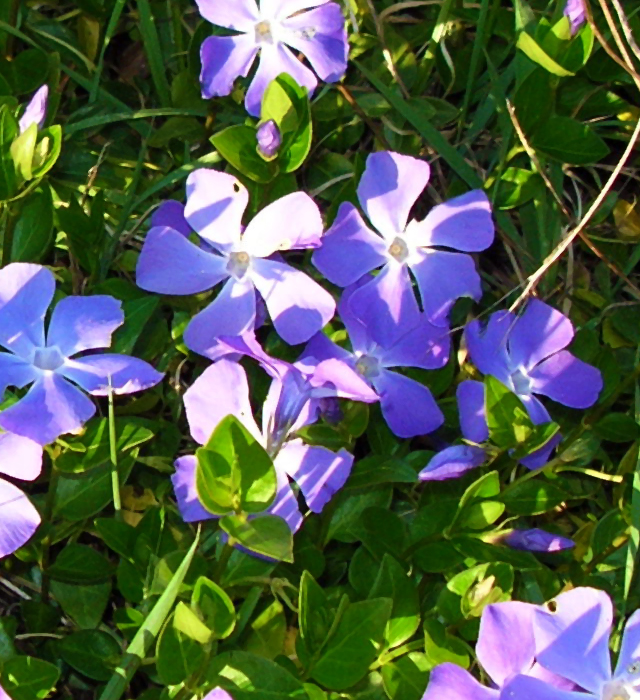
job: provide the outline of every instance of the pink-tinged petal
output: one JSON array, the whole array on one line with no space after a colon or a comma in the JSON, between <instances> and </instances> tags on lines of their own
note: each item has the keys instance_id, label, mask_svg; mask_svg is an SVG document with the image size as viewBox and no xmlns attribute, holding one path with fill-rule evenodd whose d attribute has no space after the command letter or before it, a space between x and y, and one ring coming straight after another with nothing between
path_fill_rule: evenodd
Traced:
<instances>
[{"instance_id":1,"label":"pink-tinged petal","mask_svg":"<svg viewBox=\"0 0 640 700\"><path fill-rule=\"evenodd\" d=\"M246 95L245 106L249 114L256 117L260 116L264 93L268 85L282 73L287 73L300 85L307 88L311 95L317 86L317 80L313 72L294 56L290 49L279 43L271 45L263 43L261 48L260 63Z\"/></svg>"},{"instance_id":2,"label":"pink-tinged petal","mask_svg":"<svg viewBox=\"0 0 640 700\"><path fill-rule=\"evenodd\" d=\"M424 220L411 228L412 242L420 246L437 247L445 247L467 252L477 252L485 250L494 242L495 228L491 214L491 205L485 193L481 190L474 190L450 200L433 208Z\"/></svg>"},{"instance_id":3,"label":"pink-tinged petal","mask_svg":"<svg viewBox=\"0 0 640 700\"><path fill-rule=\"evenodd\" d=\"M419 314L417 324L410 330L406 332L390 347L386 347L378 353L382 366L387 367L414 367L426 369L439 369L446 365L449 359L451 344L450 334L448 329L432 325L423 314Z\"/></svg>"},{"instance_id":4,"label":"pink-tinged petal","mask_svg":"<svg viewBox=\"0 0 640 700\"><path fill-rule=\"evenodd\" d=\"M218 424L228 415L234 415L249 431L256 439L262 442L262 436L254 419L249 398L249 388L245 370L237 363L227 359L222 359L207 368L184 394L184 403L192 437L200 444L206 444Z\"/></svg>"},{"instance_id":5,"label":"pink-tinged petal","mask_svg":"<svg viewBox=\"0 0 640 700\"><path fill-rule=\"evenodd\" d=\"M176 460L174 464L176 470L171 479L180 515L185 522L197 522L217 518L204 508L199 499L196 486L196 480L197 460L195 455L187 455Z\"/></svg>"},{"instance_id":6,"label":"pink-tinged petal","mask_svg":"<svg viewBox=\"0 0 640 700\"><path fill-rule=\"evenodd\" d=\"M27 481L33 481L40 475L42 468L42 457L43 451L40 445L30 439L7 432L0 434L0 472L10 477Z\"/></svg>"},{"instance_id":7,"label":"pink-tinged petal","mask_svg":"<svg viewBox=\"0 0 640 700\"><path fill-rule=\"evenodd\" d=\"M310 11L296 15L282 22L282 26L286 31L283 41L304 55L320 78L327 82L336 82L343 77L347 69L348 51L348 40L344 16L341 7L337 3L331 2Z\"/></svg>"},{"instance_id":8,"label":"pink-tinged petal","mask_svg":"<svg viewBox=\"0 0 640 700\"><path fill-rule=\"evenodd\" d=\"M0 558L8 556L24 545L33 535L41 522L39 514L25 494L13 484L0 479ZM0 689L0 700L3 696L10 700L9 696Z\"/></svg>"},{"instance_id":9,"label":"pink-tinged petal","mask_svg":"<svg viewBox=\"0 0 640 700\"><path fill-rule=\"evenodd\" d=\"M246 187L233 175L210 169L198 169L189 175L187 182L187 201L185 209L185 216L188 223L197 233L218 250L225 251L240 243L242 227L242 218L248 204L249 196Z\"/></svg>"},{"instance_id":10,"label":"pink-tinged petal","mask_svg":"<svg viewBox=\"0 0 640 700\"><path fill-rule=\"evenodd\" d=\"M136 274L137 285L147 291L164 294L179 295L196 294L210 289L229 276L226 257L207 252L190 241L181 233L171 228L151 228L147 235L137 263Z\"/></svg>"},{"instance_id":11,"label":"pink-tinged petal","mask_svg":"<svg viewBox=\"0 0 640 700\"><path fill-rule=\"evenodd\" d=\"M570 539L536 528L525 530L512 530L503 538L499 542L515 549L526 551L549 553L554 553L575 547L575 543Z\"/></svg>"},{"instance_id":12,"label":"pink-tinged petal","mask_svg":"<svg viewBox=\"0 0 640 700\"><path fill-rule=\"evenodd\" d=\"M425 161L392 152L380 151L368 156L365 170L358 187L359 200L372 225L391 243L398 235L403 234L408 222L410 211L429 181L430 167Z\"/></svg>"},{"instance_id":13,"label":"pink-tinged petal","mask_svg":"<svg viewBox=\"0 0 640 700\"><path fill-rule=\"evenodd\" d=\"M79 390L59 375L48 373L41 377L23 398L0 414L0 426L5 430L30 439L43 446L54 441L62 434L76 432L95 414L96 408L92 401Z\"/></svg>"},{"instance_id":14,"label":"pink-tinged petal","mask_svg":"<svg viewBox=\"0 0 640 700\"><path fill-rule=\"evenodd\" d=\"M415 256L419 259L410 265L417 282L424 310L433 324L442 326L447 325L448 314L456 300L462 297L470 297L478 301L482 295L481 281L473 259L470 255L433 250L424 251L420 250Z\"/></svg>"},{"instance_id":15,"label":"pink-tinged petal","mask_svg":"<svg viewBox=\"0 0 640 700\"><path fill-rule=\"evenodd\" d=\"M585 587L580 587L562 594L536 611L534 619L534 632L536 644L536 657L539 663L550 671L570 680L592 693L599 694L603 684L611 678L609 639L613 617L613 607L609 596L603 591Z\"/></svg>"},{"instance_id":16,"label":"pink-tinged petal","mask_svg":"<svg viewBox=\"0 0 640 700\"><path fill-rule=\"evenodd\" d=\"M354 459L352 455L343 449L336 453L323 447L305 445L300 439L286 443L275 459L276 468L284 470L298 485L310 510L316 513L320 513L326 505L346 482L350 474Z\"/></svg>"},{"instance_id":17,"label":"pink-tinged petal","mask_svg":"<svg viewBox=\"0 0 640 700\"><path fill-rule=\"evenodd\" d=\"M48 347L57 346L61 354L67 357L86 350L110 347L113 333L124 321L124 315L120 301L110 296L103 295L87 296L70 296L63 299L57 304L53 312L47 333L47 343Z\"/></svg>"},{"instance_id":18,"label":"pink-tinged petal","mask_svg":"<svg viewBox=\"0 0 640 700\"><path fill-rule=\"evenodd\" d=\"M534 612L537 606L515 601L487 605L482 614L478 640L476 648L477 657L483 668L499 688L513 675L528 672L534 662L535 652L534 636L532 626Z\"/></svg>"},{"instance_id":19,"label":"pink-tinged petal","mask_svg":"<svg viewBox=\"0 0 640 700\"><path fill-rule=\"evenodd\" d=\"M278 251L318 247L321 243L323 224L319 209L313 200L304 192L294 192L277 200L259 212L248 225L243 235L243 247L250 255L265 258Z\"/></svg>"},{"instance_id":20,"label":"pink-tinged petal","mask_svg":"<svg viewBox=\"0 0 640 700\"><path fill-rule=\"evenodd\" d=\"M417 477L422 481L440 481L457 478L463 475L468 471L482 465L486 460L486 453L484 449L477 447L465 445L456 445L438 452L421 471Z\"/></svg>"},{"instance_id":21,"label":"pink-tinged petal","mask_svg":"<svg viewBox=\"0 0 640 700\"><path fill-rule=\"evenodd\" d=\"M206 695L203 700L233 700L233 698L225 691L221 688L216 688Z\"/></svg>"},{"instance_id":22,"label":"pink-tinged petal","mask_svg":"<svg viewBox=\"0 0 640 700\"><path fill-rule=\"evenodd\" d=\"M287 343L294 345L307 341L327 324L334 317L336 305L333 297L316 282L304 273L282 263L271 260L259 259L253 262L252 278L256 287L263 298L277 332Z\"/></svg>"},{"instance_id":23,"label":"pink-tinged petal","mask_svg":"<svg viewBox=\"0 0 640 700\"><path fill-rule=\"evenodd\" d=\"M509 334L509 353L514 366L521 366L529 370L546 358L565 348L571 343L574 334L573 325L567 317L552 307L537 299L530 299L524 311L514 324Z\"/></svg>"},{"instance_id":24,"label":"pink-tinged petal","mask_svg":"<svg viewBox=\"0 0 640 700\"><path fill-rule=\"evenodd\" d=\"M12 263L0 270L0 345L30 361L32 357L34 348L44 346L44 318L55 291L55 280L53 274L46 268L39 265L27 263Z\"/></svg>"},{"instance_id":25,"label":"pink-tinged petal","mask_svg":"<svg viewBox=\"0 0 640 700\"><path fill-rule=\"evenodd\" d=\"M0 401L2 398L8 386L12 386L18 388L22 388L31 383L37 380L40 375L39 371L30 363L15 355L7 353L0 352Z\"/></svg>"},{"instance_id":26,"label":"pink-tinged petal","mask_svg":"<svg viewBox=\"0 0 640 700\"><path fill-rule=\"evenodd\" d=\"M428 388L416 381L387 370L383 370L378 376L371 379L380 398L382 413L389 427L398 437L409 438L430 433L440 427L444 421L444 417Z\"/></svg>"},{"instance_id":27,"label":"pink-tinged petal","mask_svg":"<svg viewBox=\"0 0 640 700\"><path fill-rule=\"evenodd\" d=\"M491 315L485 326L478 320L471 321L465 328L464 337L471 361L484 375L492 375L506 385L510 383L509 358L507 345L510 330L513 326L516 317L508 311L500 311Z\"/></svg>"},{"instance_id":28,"label":"pink-tinged petal","mask_svg":"<svg viewBox=\"0 0 640 700\"><path fill-rule=\"evenodd\" d=\"M529 374L532 381L532 391L543 395L568 407L584 409L593 405L597 400L603 386L602 375L598 369L580 360L567 351L563 350L538 364Z\"/></svg>"},{"instance_id":29,"label":"pink-tinged petal","mask_svg":"<svg viewBox=\"0 0 640 700\"><path fill-rule=\"evenodd\" d=\"M234 279L230 279L226 283L214 301L207 306L193 318L185 330L184 335L184 340L188 348L195 352L207 357L211 351L215 353L218 349L217 339L224 336L240 336L254 329L256 314L256 299L254 287L251 283L238 282Z\"/></svg>"},{"instance_id":30,"label":"pink-tinged petal","mask_svg":"<svg viewBox=\"0 0 640 700\"><path fill-rule=\"evenodd\" d=\"M499 691L483 687L469 672L459 666L448 662L436 666L430 674L429 683L422 700L499 700Z\"/></svg>"},{"instance_id":31,"label":"pink-tinged petal","mask_svg":"<svg viewBox=\"0 0 640 700\"><path fill-rule=\"evenodd\" d=\"M196 0L201 16L214 25L242 32L252 32L256 23L260 21L260 13L255 0Z\"/></svg>"},{"instance_id":32,"label":"pink-tinged petal","mask_svg":"<svg viewBox=\"0 0 640 700\"><path fill-rule=\"evenodd\" d=\"M483 383L471 380L467 380L460 383L456 391L456 396L458 404L461 431L464 438L476 443L481 443L489 439L489 432L485 410L485 392Z\"/></svg>"},{"instance_id":33,"label":"pink-tinged petal","mask_svg":"<svg viewBox=\"0 0 640 700\"><path fill-rule=\"evenodd\" d=\"M119 354L97 354L78 358L66 360L60 371L62 375L82 388L89 393L96 396L108 396L111 391L116 395L122 395L142 391L152 387L162 381L164 375L156 370L148 363L138 358Z\"/></svg>"},{"instance_id":34,"label":"pink-tinged petal","mask_svg":"<svg viewBox=\"0 0 640 700\"><path fill-rule=\"evenodd\" d=\"M276 497L273 503L266 512L271 515L275 515L282 518L287 524L290 530L294 533L300 528L303 522L303 517L298 504L297 498L290 485L287 475L283 470L276 468L277 484L277 490Z\"/></svg>"},{"instance_id":35,"label":"pink-tinged petal","mask_svg":"<svg viewBox=\"0 0 640 700\"><path fill-rule=\"evenodd\" d=\"M392 261L385 265L377 276L353 291L350 297L349 306L354 315L364 326L369 337L383 348L390 348L411 328L418 325L421 316L408 270L405 266Z\"/></svg>"},{"instance_id":36,"label":"pink-tinged petal","mask_svg":"<svg viewBox=\"0 0 640 700\"><path fill-rule=\"evenodd\" d=\"M41 129L45 124L49 93L49 88L46 84L38 89L28 104L23 115L19 121L19 129L21 134L25 132L32 124L36 124L37 128Z\"/></svg>"},{"instance_id":37,"label":"pink-tinged petal","mask_svg":"<svg viewBox=\"0 0 640 700\"><path fill-rule=\"evenodd\" d=\"M193 231L186 220L185 215L185 205L181 202L174 200L167 200L160 205L153 213L150 220L150 230L157 227L164 228L171 228L185 236L188 237Z\"/></svg>"},{"instance_id":38,"label":"pink-tinged petal","mask_svg":"<svg viewBox=\"0 0 640 700\"><path fill-rule=\"evenodd\" d=\"M536 662L528 672L527 675L540 680L545 683L561 690L574 691L578 689L575 683L549 671Z\"/></svg>"},{"instance_id":39,"label":"pink-tinged petal","mask_svg":"<svg viewBox=\"0 0 640 700\"><path fill-rule=\"evenodd\" d=\"M318 364L308 381L313 388L313 396L317 398L338 397L368 403L379 401L379 396L356 370L343 360L331 358L322 361ZM390 374L394 377L401 376L384 370L382 374Z\"/></svg>"},{"instance_id":40,"label":"pink-tinged petal","mask_svg":"<svg viewBox=\"0 0 640 700\"><path fill-rule=\"evenodd\" d=\"M567 0L563 13L570 21L571 29L571 35L573 36L587 20L586 8L585 5L584 0Z\"/></svg>"},{"instance_id":41,"label":"pink-tinged petal","mask_svg":"<svg viewBox=\"0 0 640 700\"><path fill-rule=\"evenodd\" d=\"M336 219L323 238L321 247L313 253L312 262L321 273L332 283L344 287L355 283L365 274L387 262L387 245L382 238L367 227L359 212L352 204L347 202L340 205Z\"/></svg>"},{"instance_id":42,"label":"pink-tinged petal","mask_svg":"<svg viewBox=\"0 0 640 700\"><path fill-rule=\"evenodd\" d=\"M11 700L11 699L7 693L0 687L0 700Z\"/></svg>"},{"instance_id":43,"label":"pink-tinged petal","mask_svg":"<svg viewBox=\"0 0 640 700\"><path fill-rule=\"evenodd\" d=\"M565 690L549 684L537 678L526 675L519 675L512 678L503 689L500 698L511 700L595 700L595 696L589 693L575 692Z\"/></svg>"},{"instance_id":44,"label":"pink-tinged petal","mask_svg":"<svg viewBox=\"0 0 640 700\"><path fill-rule=\"evenodd\" d=\"M235 36L213 36L206 38L202 44L200 53L202 67L200 78L202 96L206 99L230 95L233 90L236 78L248 76L259 49L252 34L242 34Z\"/></svg>"},{"instance_id":45,"label":"pink-tinged petal","mask_svg":"<svg viewBox=\"0 0 640 700\"><path fill-rule=\"evenodd\" d=\"M619 676L626 672L629 666L640 659L640 610L638 610L631 615L627 622L624 630L620 652L617 662L615 676Z\"/></svg>"}]
</instances>

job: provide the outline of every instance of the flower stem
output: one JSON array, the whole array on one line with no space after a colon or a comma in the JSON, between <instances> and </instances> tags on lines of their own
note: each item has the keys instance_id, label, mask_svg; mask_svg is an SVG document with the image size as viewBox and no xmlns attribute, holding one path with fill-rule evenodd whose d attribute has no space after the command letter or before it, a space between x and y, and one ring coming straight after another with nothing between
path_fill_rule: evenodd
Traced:
<instances>
[{"instance_id":1,"label":"flower stem","mask_svg":"<svg viewBox=\"0 0 640 700\"><path fill-rule=\"evenodd\" d=\"M2 265L5 266L11 262L11 258L15 231L20 212L18 208L13 208L7 204L4 219L4 228L2 240Z\"/></svg>"},{"instance_id":2,"label":"flower stem","mask_svg":"<svg viewBox=\"0 0 640 700\"><path fill-rule=\"evenodd\" d=\"M117 442L114 409L113 390L110 388L108 399L108 411L109 433L111 472L111 477L113 500L116 520L122 521L122 510L119 477L117 451Z\"/></svg>"},{"instance_id":3,"label":"flower stem","mask_svg":"<svg viewBox=\"0 0 640 700\"><path fill-rule=\"evenodd\" d=\"M223 574L233 553L235 540L230 537L225 544L214 570L212 578L215 583L220 583Z\"/></svg>"},{"instance_id":4,"label":"flower stem","mask_svg":"<svg viewBox=\"0 0 640 700\"><path fill-rule=\"evenodd\" d=\"M48 603L50 588L50 579L48 574L48 570L50 558L50 550L52 542L52 524L59 474L55 464L55 460L52 455L51 464L51 473L43 516L43 521L49 528L42 544L41 566L42 574L41 599L44 604Z\"/></svg>"}]
</instances>

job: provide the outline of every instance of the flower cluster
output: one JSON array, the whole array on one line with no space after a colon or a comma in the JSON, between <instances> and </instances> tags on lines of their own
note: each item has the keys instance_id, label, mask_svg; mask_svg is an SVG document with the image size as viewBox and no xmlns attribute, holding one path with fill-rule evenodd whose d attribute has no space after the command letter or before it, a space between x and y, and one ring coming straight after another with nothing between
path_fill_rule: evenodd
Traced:
<instances>
[{"instance_id":1,"label":"flower cluster","mask_svg":"<svg viewBox=\"0 0 640 700\"><path fill-rule=\"evenodd\" d=\"M476 652L478 660L492 683L492 688L483 686L465 670L451 663L441 664L433 670L423 700L532 700L587 700L591 698L602 700L632 699L637 697L640 687L640 610L633 614L627 623L615 669L612 673L609 646L609 640L613 618L613 607L609 596L602 591L591 588L578 588L561 594L544 606L512 601L488 605L482 614Z\"/></svg>"}]
</instances>

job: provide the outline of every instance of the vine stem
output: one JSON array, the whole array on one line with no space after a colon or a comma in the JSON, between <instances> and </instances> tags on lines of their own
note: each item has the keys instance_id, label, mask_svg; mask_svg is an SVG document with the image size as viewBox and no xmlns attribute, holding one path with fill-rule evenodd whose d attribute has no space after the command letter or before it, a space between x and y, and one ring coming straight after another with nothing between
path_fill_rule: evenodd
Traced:
<instances>
[{"instance_id":1,"label":"vine stem","mask_svg":"<svg viewBox=\"0 0 640 700\"><path fill-rule=\"evenodd\" d=\"M114 408L113 390L111 386L111 379L109 376L108 414L110 451L111 471L111 479L113 499L116 520L122 521L122 511L120 485L118 467L116 430Z\"/></svg>"},{"instance_id":2,"label":"vine stem","mask_svg":"<svg viewBox=\"0 0 640 700\"><path fill-rule=\"evenodd\" d=\"M47 524L49 528L43 542L41 562L42 576L41 599L44 604L48 603L50 591L50 579L48 573L52 540L52 526L51 526L55 504L57 487L59 478L59 472L56 467L54 455L51 455L51 473L43 516L43 522Z\"/></svg>"},{"instance_id":3,"label":"vine stem","mask_svg":"<svg viewBox=\"0 0 640 700\"><path fill-rule=\"evenodd\" d=\"M6 205L5 216L5 222L2 243L2 265L4 266L10 263L13 246L15 231L19 215L19 209Z\"/></svg>"}]
</instances>

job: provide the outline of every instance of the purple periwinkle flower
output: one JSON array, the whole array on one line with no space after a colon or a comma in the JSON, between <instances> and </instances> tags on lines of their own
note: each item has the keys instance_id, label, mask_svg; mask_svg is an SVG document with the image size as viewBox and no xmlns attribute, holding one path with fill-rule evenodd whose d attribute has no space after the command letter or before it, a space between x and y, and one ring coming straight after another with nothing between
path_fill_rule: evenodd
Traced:
<instances>
[{"instance_id":1,"label":"purple periwinkle flower","mask_svg":"<svg viewBox=\"0 0 640 700\"><path fill-rule=\"evenodd\" d=\"M187 201L184 218L204 242L200 247L188 240L183 231L168 225L152 228L147 235L137 266L137 283L144 290L166 294L187 295L206 291L225 281L224 286L214 301L192 319L183 337L189 349L207 356L213 353L219 337L240 336L254 329L256 322L256 289L264 300L276 330L287 343L294 344L305 342L323 327L335 314L335 302L330 294L304 273L272 257L278 251L319 246L323 230L322 219L317 206L309 196L301 192L290 194L274 202L258 213L244 230L242 224L242 216L248 204L248 191L234 176L213 170L201 169L192 173L187 180ZM174 205L161 216L171 216L179 224L181 216Z\"/></svg>"},{"instance_id":2,"label":"purple periwinkle flower","mask_svg":"<svg viewBox=\"0 0 640 700\"><path fill-rule=\"evenodd\" d=\"M227 693L226 691L219 687L218 687L206 695L202 700L233 700L232 696ZM0 700L2 700L1 696Z\"/></svg>"},{"instance_id":3,"label":"purple periwinkle flower","mask_svg":"<svg viewBox=\"0 0 640 700\"><path fill-rule=\"evenodd\" d=\"M279 128L274 120L268 120L260 125L257 130L257 140L259 153L266 159L273 159L276 155L282 144L282 138Z\"/></svg>"},{"instance_id":4,"label":"purple periwinkle flower","mask_svg":"<svg viewBox=\"0 0 640 700\"><path fill-rule=\"evenodd\" d=\"M313 253L313 263L330 282L345 287L353 284L370 271L382 267L381 273L361 287L351 300L351 309L359 319L365 322L371 318L374 338L382 343L388 340L391 329L401 330L398 321L404 305L414 296L410 273L415 278L426 315L433 325L446 326L449 311L458 297L469 296L477 300L481 298L481 283L472 256L454 251L475 252L484 250L493 243L494 231L490 204L483 190L474 190L435 207L423 221L409 220L411 210L429 181L431 167L422 160L392 152L376 152L368 157L365 171L358 187L358 199L376 233L369 228L356 208L348 202L342 204L333 225L324 238L322 247Z\"/></svg>"},{"instance_id":5,"label":"purple periwinkle flower","mask_svg":"<svg viewBox=\"0 0 640 700\"><path fill-rule=\"evenodd\" d=\"M574 35L587 20L586 9L584 4L584 0L567 0L563 14L569 19L571 27L571 34Z\"/></svg>"},{"instance_id":6,"label":"purple periwinkle flower","mask_svg":"<svg viewBox=\"0 0 640 700\"><path fill-rule=\"evenodd\" d=\"M566 550L575 547L575 543L571 539L536 528L532 529L522 530L514 529L496 539L496 543L503 544L515 549L534 552L552 553Z\"/></svg>"},{"instance_id":7,"label":"purple periwinkle flower","mask_svg":"<svg viewBox=\"0 0 640 700\"><path fill-rule=\"evenodd\" d=\"M505 685L503 698L511 700L636 700L640 695L640 611L636 611L627 621L615 670L612 672L609 648L609 639L613 618L613 608L611 600L605 592L591 588L580 587L561 594L550 603L535 610L533 617L533 627L537 662L547 670L572 682L576 688L561 692L543 679L517 675Z\"/></svg>"},{"instance_id":8,"label":"purple periwinkle flower","mask_svg":"<svg viewBox=\"0 0 640 700\"><path fill-rule=\"evenodd\" d=\"M40 515L25 495L18 487L0 477L0 558L7 556L25 544L35 532L40 523ZM39 476L42 466L42 447L29 439L9 433L1 433L0 438L0 473L15 479L32 481ZM0 700L4 697L0 687Z\"/></svg>"},{"instance_id":9,"label":"purple periwinkle flower","mask_svg":"<svg viewBox=\"0 0 640 700\"><path fill-rule=\"evenodd\" d=\"M112 333L125 321L120 302L109 296L70 296L61 300L54 310L45 336L44 318L55 292L55 278L48 269L39 265L13 262L0 271L0 345L9 352L0 352L0 396L10 385L20 389L33 384L25 396L0 414L0 427L42 445L52 442L64 433L75 432L97 411L95 405L80 389L95 396L132 393L154 386L164 376L142 360L119 354L82 354L88 351L110 347Z\"/></svg>"},{"instance_id":10,"label":"purple periwinkle flower","mask_svg":"<svg viewBox=\"0 0 640 700\"><path fill-rule=\"evenodd\" d=\"M361 287L355 285L344 292L339 307L340 316L350 337L352 353L338 346L321 333L317 334L306 347L300 362L309 366L330 358L339 359L353 367L369 384L379 396L383 415L391 430L400 437L407 438L432 432L442 424L444 418L429 389L422 384L391 370L402 367L413 367L425 369L435 369L443 367L448 362L450 343L448 332L443 328L432 325L418 309L415 299L405 304L399 320L405 333L390 332L387 342L379 343L374 339L372 331L376 329L374 322L362 323L353 314L350 303L352 297Z\"/></svg>"},{"instance_id":11,"label":"purple periwinkle flower","mask_svg":"<svg viewBox=\"0 0 640 700\"><path fill-rule=\"evenodd\" d=\"M20 133L25 132L32 124L36 124L39 130L43 127L46 117L49 93L48 85L45 84L36 92L27 106L23 115L19 121L19 127Z\"/></svg>"},{"instance_id":12,"label":"purple periwinkle flower","mask_svg":"<svg viewBox=\"0 0 640 700\"><path fill-rule=\"evenodd\" d=\"M441 481L460 477L470 470L482 465L487 459L486 451L480 446L462 444L448 447L440 451L431 458L427 465L419 474L419 481Z\"/></svg>"},{"instance_id":13,"label":"purple periwinkle flower","mask_svg":"<svg viewBox=\"0 0 640 700\"><path fill-rule=\"evenodd\" d=\"M312 93L317 85L316 75L293 55L291 49L304 55L320 78L328 82L335 82L341 79L347 68L348 46L344 16L339 4L325 0L260 0L260 7L255 0L197 0L201 15L212 24L239 32L232 36L214 36L206 39L201 46L202 73L200 77L203 97L208 98L229 95L237 78L247 76L258 54L260 54L259 66L247 92L245 103L248 112L254 116L259 116L264 93L268 85L282 73L288 74Z\"/></svg>"},{"instance_id":14,"label":"purple periwinkle flower","mask_svg":"<svg viewBox=\"0 0 640 700\"><path fill-rule=\"evenodd\" d=\"M476 652L477 659L494 686L490 688L483 686L467 671L452 663L444 663L435 667L431 673L428 686L422 700L512 700L506 689L513 678L540 679L543 685L555 691L558 695L540 696L535 695L521 696L522 700L564 700L566 691L575 687L571 681L544 668L537 657L533 626L533 620L539 606L515 601L487 605L482 613Z\"/></svg>"}]
</instances>

